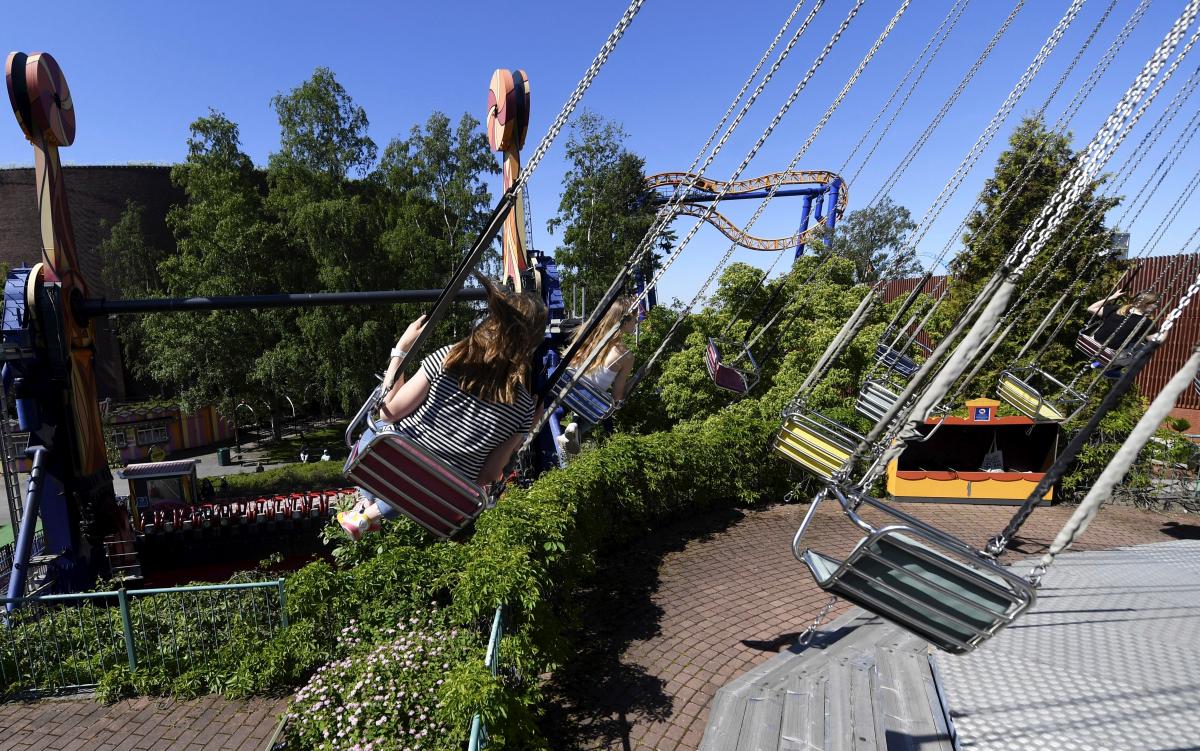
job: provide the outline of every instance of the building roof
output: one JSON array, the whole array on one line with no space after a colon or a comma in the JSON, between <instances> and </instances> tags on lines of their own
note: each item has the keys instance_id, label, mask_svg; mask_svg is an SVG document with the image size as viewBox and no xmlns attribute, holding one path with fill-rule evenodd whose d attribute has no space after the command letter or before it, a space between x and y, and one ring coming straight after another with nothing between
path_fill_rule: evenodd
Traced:
<instances>
[{"instance_id":1,"label":"building roof","mask_svg":"<svg viewBox=\"0 0 1200 751\"><path fill-rule=\"evenodd\" d=\"M187 475L194 473L198 460L190 459L188 460L180 460L131 464L118 471L118 477L122 479L146 478Z\"/></svg>"}]
</instances>

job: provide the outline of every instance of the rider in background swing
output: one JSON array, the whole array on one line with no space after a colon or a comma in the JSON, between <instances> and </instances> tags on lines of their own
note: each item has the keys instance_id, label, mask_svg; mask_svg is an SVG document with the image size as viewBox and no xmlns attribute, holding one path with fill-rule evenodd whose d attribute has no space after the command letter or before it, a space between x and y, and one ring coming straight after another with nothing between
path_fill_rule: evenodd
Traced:
<instances>
[{"instance_id":1,"label":"rider in background swing","mask_svg":"<svg viewBox=\"0 0 1200 751\"><path fill-rule=\"evenodd\" d=\"M425 316L410 324L393 349L384 382L397 378L381 403L380 418L394 425L394 429L483 487L499 481L507 464L532 425L536 405L529 380L531 357L544 338L546 309L537 297L500 290L484 277L478 277L487 291L488 316L464 339L435 351L423 360L419 369L408 381L397 370L425 326ZM338 513L338 521L354 540L366 532L379 530L381 519L399 515L391 506L367 496L350 511Z\"/></svg>"},{"instance_id":2,"label":"rider in background swing","mask_svg":"<svg viewBox=\"0 0 1200 751\"><path fill-rule=\"evenodd\" d=\"M1090 334L1103 348L1117 351L1117 355L1110 364L1116 368L1123 368L1131 362L1141 343L1154 327L1153 315L1157 310L1160 297L1156 292L1145 291L1137 294L1130 303L1120 304L1127 294L1124 290L1119 289L1111 295L1090 305L1088 311L1101 319ZM1093 368L1103 367L1105 362L1096 361L1091 364Z\"/></svg>"},{"instance_id":3,"label":"rider in background swing","mask_svg":"<svg viewBox=\"0 0 1200 751\"><path fill-rule=\"evenodd\" d=\"M576 361L584 363L595 350L600 350L590 368L579 378L597 391L610 392L614 404L621 402L626 395L628 380L634 364L634 355L625 344L624 336L633 333L638 325L639 311L635 299L629 296L621 296L613 302L599 323L585 339L576 356ZM580 451L579 438L592 426L585 423L582 429L578 423L573 421L567 425L558 440L566 454L576 454ZM604 335L619 325L619 331L608 340L604 340ZM575 337L576 342L584 334L582 327Z\"/></svg>"}]
</instances>

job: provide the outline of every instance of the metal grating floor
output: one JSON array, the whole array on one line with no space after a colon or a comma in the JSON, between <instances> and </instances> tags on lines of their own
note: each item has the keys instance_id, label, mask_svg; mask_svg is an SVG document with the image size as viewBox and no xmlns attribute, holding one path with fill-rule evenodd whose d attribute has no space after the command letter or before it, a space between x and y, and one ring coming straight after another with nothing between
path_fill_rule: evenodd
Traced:
<instances>
[{"instance_id":1,"label":"metal grating floor","mask_svg":"<svg viewBox=\"0 0 1200 751\"><path fill-rule=\"evenodd\" d=\"M934 660L962 749L983 751L1054 750L1122 751L1200 749L1200 542L1188 540L1105 551L1071 553L1061 557L1045 578L1035 609L972 654L957 657L939 653ZM1030 566L1017 564L1019 572Z\"/></svg>"}]
</instances>

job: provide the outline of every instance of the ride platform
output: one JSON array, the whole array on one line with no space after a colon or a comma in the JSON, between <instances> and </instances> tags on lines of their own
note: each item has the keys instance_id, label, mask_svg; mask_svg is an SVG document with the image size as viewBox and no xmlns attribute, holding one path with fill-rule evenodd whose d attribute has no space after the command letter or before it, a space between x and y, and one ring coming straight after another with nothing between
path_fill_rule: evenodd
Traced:
<instances>
[{"instance_id":1,"label":"ride platform","mask_svg":"<svg viewBox=\"0 0 1200 751\"><path fill-rule=\"evenodd\" d=\"M857 608L821 629L808 649L794 647L719 689L711 709L701 751L853 749L971 749L978 751L1089 749L1096 751L1200 748L1200 653L1195 646L1200 623L1200 540L1184 540L1116 549L1064 554L1047 574L1034 607L1017 622L968 655L951 655L930 650L924 641ZM1026 573L1035 561L1014 564L1018 572Z\"/></svg>"}]
</instances>

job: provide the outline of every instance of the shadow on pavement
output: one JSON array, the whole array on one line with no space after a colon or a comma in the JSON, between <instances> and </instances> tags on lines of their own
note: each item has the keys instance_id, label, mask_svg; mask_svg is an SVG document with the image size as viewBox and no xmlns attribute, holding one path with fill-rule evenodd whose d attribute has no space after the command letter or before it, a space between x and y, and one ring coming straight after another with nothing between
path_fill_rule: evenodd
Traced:
<instances>
[{"instance_id":1,"label":"shadow on pavement","mask_svg":"<svg viewBox=\"0 0 1200 751\"><path fill-rule=\"evenodd\" d=\"M632 748L629 734L634 725L664 720L669 717L673 698L665 692L665 681L639 665L624 662L622 656L633 643L658 636L662 610L652 599L660 584L659 567L667 553L683 550L690 541L705 539L736 524L744 515L735 509L721 509L664 526L625 548L607 551L598 557L595 574L576 595L581 625L569 636L579 650L554 674L547 687L542 727L555 751L603 748Z\"/></svg>"}]
</instances>

